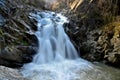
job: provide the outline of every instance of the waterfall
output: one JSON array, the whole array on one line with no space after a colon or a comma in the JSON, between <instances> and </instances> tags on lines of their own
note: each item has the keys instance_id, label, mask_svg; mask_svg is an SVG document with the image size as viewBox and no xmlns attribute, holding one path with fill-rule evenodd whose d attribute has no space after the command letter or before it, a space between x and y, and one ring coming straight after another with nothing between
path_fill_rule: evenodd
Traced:
<instances>
[{"instance_id":1,"label":"waterfall","mask_svg":"<svg viewBox=\"0 0 120 80\"><path fill-rule=\"evenodd\" d=\"M38 39L39 43L39 48L37 53L38 54L34 56L33 63L39 64L46 63L53 61L60 61L66 59L74 59L78 57L77 52L74 47L72 43L71 43L69 38L66 34L64 30L63 25L64 23L68 23L67 18L61 15L62 14L57 14L53 12L43 12L36 14L36 15L32 13L30 14L30 18L32 18L36 19L37 23L37 30L35 34Z\"/></svg>"},{"instance_id":2,"label":"waterfall","mask_svg":"<svg viewBox=\"0 0 120 80\"><path fill-rule=\"evenodd\" d=\"M30 13L29 18L34 21L36 22L37 30L35 33L35 34L38 39L39 43L39 47L37 52L36 55L33 56L33 61L30 63L24 65L21 72L22 73L24 77L28 78L30 80L103 80L118 80L120 79L119 75L118 77L111 77L111 76L110 72L106 72L109 71L110 71L108 67L108 69L102 70L102 68L98 66L93 65L93 64L78 57L78 54L74 47L69 38L65 32L63 26L64 23L68 23L69 22L66 17L65 17L60 14L52 12L47 12L49 11L45 12ZM115 74L115 75L120 73L112 73ZM112 71L115 72L117 72L117 70ZM105 70L107 71L105 72L104 72ZM114 79L115 78L117 79Z\"/></svg>"}]
</instances>

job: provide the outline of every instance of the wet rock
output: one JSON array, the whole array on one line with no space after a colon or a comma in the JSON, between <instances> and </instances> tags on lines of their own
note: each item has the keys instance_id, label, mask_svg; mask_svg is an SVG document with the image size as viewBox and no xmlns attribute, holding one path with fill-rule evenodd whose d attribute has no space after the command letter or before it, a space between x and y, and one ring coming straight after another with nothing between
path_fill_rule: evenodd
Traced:
<instances>
[{"instance_id":1,"label":"wet rock","mask_svg":"<svg viewBox=\"0 0 120 80\"><path fill-rule=\"evenodd\" d=\"M0 27L4 25L5 23L5 21L3 17L2 16L1 14L0 16Z\"/></svg>"},{"instance_id":2,"label":"wet rock","mask_svg":"<svg viewBox=\"0 0 120 80\"><path fill-rule=\"evenodd\" d=\"M21 58L22 60L21 56L18 55L21 55L22 52L14 47L13 46L7 47L9 46L5 47L5 49L0 52L0 57L4 59L18 62L21 62Z\"/></svg>"},{"instance_id":3,"label":"wet rock","mask_svg":"<svg viewBox=\"0 0 120 80\"><path fill-rule=\"evenodd\" d=\"M36 51L37 47L33 48L35 47L29 46L8 46L0 52L0 60L1 58L0 64L5 66L12 67L20 67L24 64L23 63L31 62L32 60L32 55L36 53Z\"/></svg>"},{"instance_id":4,"label":"wet rock","mask_svg":"<svg viewBox=\"0 0 120 80\"><path fill-rule=\"evenodd\" d=\"M13 69L6 67L0 66L0 80L29 80L24 78L23 77L17 69Z\"/></svg>"},{"instance_id":5,"label":"wet rock","mask_svg":"<svg viewBox=\"0 0 120 80\"><path fill-rule=\"evenodd\" d=\"M27 46L18 46L17 49L20 49L18 50L22 51L23 54L22 59L22 63L27 63L32 61L33 57L33 55L37 52L37 48L39 47Z\"/></svg>"}]
</instances>

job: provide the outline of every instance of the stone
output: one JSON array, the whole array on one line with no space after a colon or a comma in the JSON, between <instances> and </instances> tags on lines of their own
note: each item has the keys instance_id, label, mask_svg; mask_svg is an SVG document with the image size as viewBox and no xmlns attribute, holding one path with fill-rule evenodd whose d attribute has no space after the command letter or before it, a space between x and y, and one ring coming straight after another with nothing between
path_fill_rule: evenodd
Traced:
<instances>
[{"instance_id":1,"label":"stone","mask_svg":"<svg viewBox=\"0 0 120 80\"><path fill-rule=\"evenodd\" d=\"M0 27L4 25L5 24L5 20L2 16L1 14L0 17Z\"/></svg>"},{"instance_id":2,"label":"stone","mask_svg":"<svg viewBox=\"0 0 120 80\"><path fill-rule=\"evenodd\" d=\"M1 59L0 64L2 65L10 67L20 67L24 64L22 63L27 63L32 61L32 54L33 56L36 52L37 51L37 47L29 46L8 46L6 47L4 48L6 49L1 50L0 55L0 61Z\"/></svg>"},{"instance_id":3,"label":"stone","mask_svg":"<svg viewBox=\"0 0 120 80\"><path fill-rule=\"evenodd\" d=\"M20 73L19 70L6 67L2 66L0 66L0 80L27 80L29 79L25 79Z\"/></svg>"}]
</instances>

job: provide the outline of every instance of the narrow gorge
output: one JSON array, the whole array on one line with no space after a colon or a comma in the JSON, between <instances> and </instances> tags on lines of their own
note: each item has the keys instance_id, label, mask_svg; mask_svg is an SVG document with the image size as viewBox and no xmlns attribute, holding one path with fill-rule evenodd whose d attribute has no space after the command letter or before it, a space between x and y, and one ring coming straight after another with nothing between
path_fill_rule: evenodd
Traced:
<instances>
[{"instance_id":1,"label":"narrow gorge","mask_svg":"<svg viewBox=\"0 0 120 80\"><path fill-rule=\"evenodd\" d=\"M119 0L112 1L114 0L66 0L68 1L63 0L57 1L59 0L33 0L35 1L29 0L0 0L0 80L120 80L120 56L119 52L120 52L119 46L120 40L119 35L120 37L120 31L119 27L120 25L119 10L120 12L119 5Z\"/></svg>"}]
</instances>

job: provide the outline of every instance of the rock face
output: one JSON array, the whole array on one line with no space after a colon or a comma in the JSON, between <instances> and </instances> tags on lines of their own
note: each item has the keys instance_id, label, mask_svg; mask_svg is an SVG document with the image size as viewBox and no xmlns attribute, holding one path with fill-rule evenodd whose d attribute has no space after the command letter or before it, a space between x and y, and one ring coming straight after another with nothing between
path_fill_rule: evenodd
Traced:
<instances>
[{"instance_id":1,"label":"rock face","mask_svg":"<svg viewBox=\"0 0 120 80\"><path fill-rule=\"evenodd\" d=\"M37 39L35 35L34 34L35 29L35 25L32 25L30 20L28 19L29 11L31 11L32 8L29 8L27 5L23 7L24 3L22 6L20 3L23 3L20 1L19 0L19 5L17 0L14 1L10 0L0 0L0 65L2 65L10 67L20 67L24 64L22 63L30 62L32 59L32 55L34 55L36 53L37 49Z\"/></svg>"},{"instance_id":2,"label":"rock face","mask_svg":"<svg viewBox=\"0 0 120 80\"><path fill-rule=\"evenodd\" d=\"M0 67L0 80L29 80L24 78L23 78L19 72L18 70L5 67L1 66Z\"/></svg>"},{"instance_id":3,"label":"rock face","mask_svg":"<svg viewBox=\"0 0 120 80\"><path fill-rule=\"evenodd\" d=\"M111 0L112 2L111 4L110 0L100 0L92 1L90 4L89 0L83 0L82 4L77 8L75 12L71 12L69 16L68 16L71 20L69 25L68 23L68 27L65 28L66 31L70 37L76 47L80 53L80 56L90 61L101 61L108 64L115 66L120 68L119 45L119 37L120 33L119 26L120 22L118 13L116 10L117 7L119 10L119 7L115 2ZM114 10L114 14L113 12ZM116 5L116 8L115 7Z\"/></svg>"},{"instance_id":4,"label":"rock face","mask_svg":"<svg viewBox=\"0 0 120 80\"><path fill-rule=\"evenodd\" d=\"M80 50L81 48L81 56L84 58L89 60L90 61L101 61L107 64L109 64L113 66L118 67L120 68L120 44L119 46L120 42L120 37L119 39L120 33L119 35L120 31L120 23L118 22L113 22L99 28L93 30L89 32L88 32L86 36L87 40L82 42L81 45Z\"/></svg>"},{"instance_id":5,"label":"rock face","mask_svg":"<svg viewBox=\"0 0 120 80\"><path fill-rule=\"evenodd\" d=\"M101 53L104 53L104 58L108 60L110 62L115 64L113 65L119 66L120 68L120 23L119 22L115 22L113 23L112 23L105 25L103 29L102 28L102 33L99 37L97 42L97 46L101 48Z\"/></svg>"}]
</instances>

